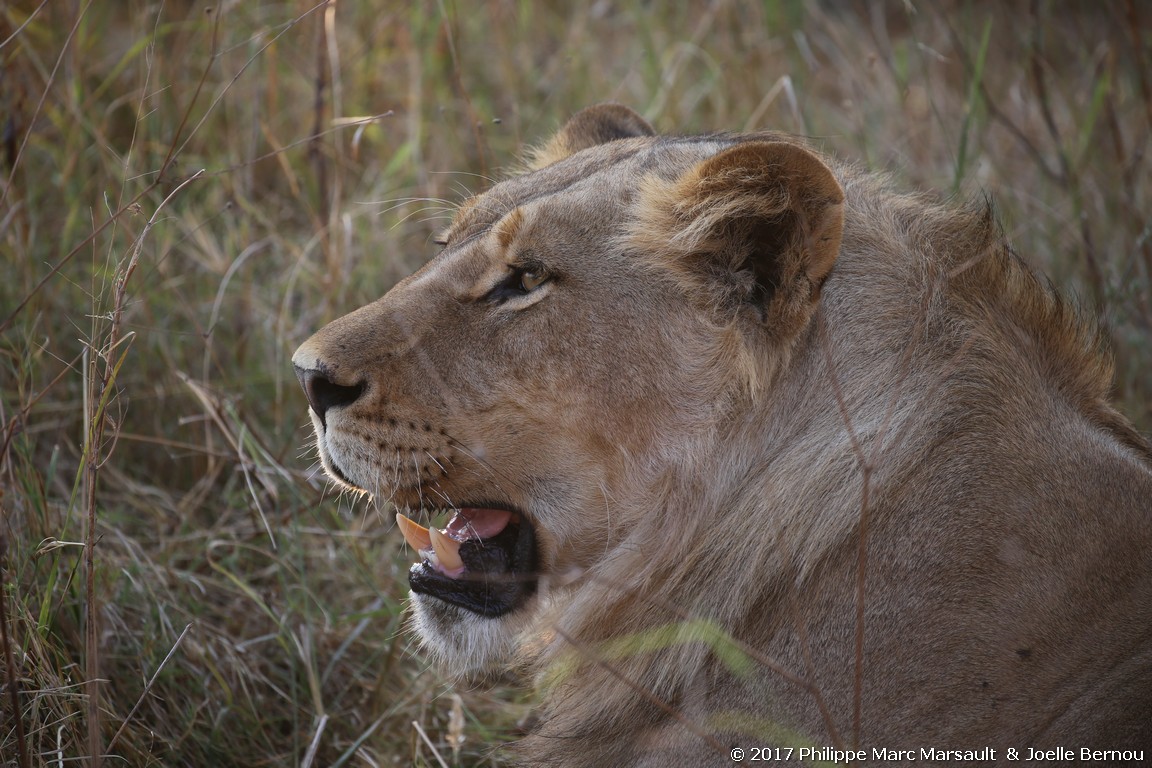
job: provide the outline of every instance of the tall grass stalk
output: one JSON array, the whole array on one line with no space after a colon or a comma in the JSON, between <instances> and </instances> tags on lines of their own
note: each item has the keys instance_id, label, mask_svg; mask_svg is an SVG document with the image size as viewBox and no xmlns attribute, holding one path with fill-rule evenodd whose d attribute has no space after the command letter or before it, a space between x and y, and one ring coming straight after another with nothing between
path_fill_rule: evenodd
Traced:
<instances>
[{"instance_id":1,"label":"tall grass stalk","mask_svg":"<svg viewBox=\"0 0 1152 768\"><path fill-rule=\"evenodd\" d=\"M964 114L961 124L960 136L957 154L956 168L952 186L953 193L959 193L967 169L968 149L968 138L981 90L981 84L985 75L985 65L992 29L992 19L987 19L981 38L974 68L970 75L971 81L967 93Z\"/></svg>"},{"instance_id":2,"label":"tall grass stalk","mask_svg":"<svg viewBox=\"0 0 1152 768\"><path fill-rule=\"evenodd\" d=\"M88 428L82 454L86 524L84 558L86 593L85 669L88 693L88 740L89 758L94 768L99 768L103 752L100 708L100 607L96 589L95 551L97 542L97 492L100 467L111 458L116 442L106 443L106 435L109 425L109 408L116 396L117 379L129 353L134 333L122 334L122 324L129 283L138 266L143 246L159 215L166 205L203 172L199 171L181 183L160 203L136 239L126 263L116 271L113 287L112 305L108 318L108 328L102 345L98 348L93 344L86 355L87 385L85 392L85 418ZM99 315L93 315L93 343L98 337Z\"/></svg>"}]
</instances>

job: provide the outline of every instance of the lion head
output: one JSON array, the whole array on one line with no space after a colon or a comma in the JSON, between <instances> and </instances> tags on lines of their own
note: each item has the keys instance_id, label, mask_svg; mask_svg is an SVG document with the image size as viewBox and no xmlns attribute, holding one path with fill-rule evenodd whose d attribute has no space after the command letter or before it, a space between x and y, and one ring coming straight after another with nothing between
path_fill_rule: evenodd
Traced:
<instances>
[{"instance_id":1,"label":"lion head","mask_svg":"<svg viewBox=\"0 0 1152 768\"><path fill-rule=\"evenodd\" d=\"M398 525L421 559L409 573L415 632L448 669L468 675L515 665L534 667L544 688L539 723L520 747L530 764L727 764L729 748L740 744L1024 746L1103 738L1116 747L1144 745L1150 734L1152 590L1152 453L1107 401L1111 366L1071 311L1014 259L984 208L956 209L892 191L885 182L776 133L661 138L630 109L604 104L582 111L534 155L527 170L462 203L431 261L375 302L329 324L297 349L293 361L311 407L320 459L331 477L416 515L447 511L447 524L426 528L402 513Z\"/></svg>"}]
</instances>

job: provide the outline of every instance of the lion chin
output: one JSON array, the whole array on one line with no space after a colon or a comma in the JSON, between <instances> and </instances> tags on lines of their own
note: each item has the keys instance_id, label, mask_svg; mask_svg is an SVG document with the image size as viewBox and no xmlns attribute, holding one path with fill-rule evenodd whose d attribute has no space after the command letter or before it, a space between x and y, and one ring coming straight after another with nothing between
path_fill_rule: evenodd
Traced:
<instances>
[{"instance_id":1,"label":"lion chin","mask_svg":"<svg viewBox=\"0 0 1152 768\"><path fill-rule=\"evenodd\" d=\"M483 677L513 667L521 635L530 625L530 607L516 617L493 619L479 615L468 609L413 591L411 598L412 627L424 646L442 668L457 676L468 679Z\"/></svg>"},{"instance_id":2,"label":"lion chin","mask_svg":"<svg viewBox=\"0 0 1152 768\"><path fill-rule=\"evenodd\" d=\"M894 190L887 181L776 132L663 137L625 106L603 105L582 111L533 153L526 169L461 204L433 259L378 300L328 324L297 349L292 361L308 399L321 461L332 478L395 506L399 531L411 548L411 627L446 671L472 678L515 671L535 684L540 703L531 728L511 749L526 766L729 766L733 748L810 750L879 750L897 764L916 763L921 750L1027 750L1077 745L1104 750L1103 763L1152 745L1152 447L1108 402L1113 370L1095 332L1011 252L986 205L956 207Z\"/></svg>"}]
</instances>

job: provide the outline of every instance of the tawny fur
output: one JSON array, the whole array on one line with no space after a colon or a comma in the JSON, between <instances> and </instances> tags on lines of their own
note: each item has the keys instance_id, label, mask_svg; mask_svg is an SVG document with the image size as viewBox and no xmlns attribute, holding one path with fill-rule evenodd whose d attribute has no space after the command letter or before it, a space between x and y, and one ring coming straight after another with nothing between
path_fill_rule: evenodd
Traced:
<instances>
[{"instance_id":1,"label":"tawny fur","mask_svg":"<svg viewBox=\"0 0 1152 768\"><path fill-rule=\"evenodd\" d=\"M542 698L535 726L514 749L530 766L728 766L732 746L809 745L945 749L1074 746L1152 748L1152 449L1108 402L1113 369L1096 333L1010 252L986 206L957 208L895 191L884 178L832 160L778 134L661 139L636 115L613 105L582 112L538 153L529 173L504 181L460 210L444 253L379 301L327 326L297 351L294 361L346 386L365 383L364 395L317 422L321 458L350 483L403 505L445 506L482 499L521 508L537 525L543 570L539 596L511 617L485 620L427 597L417 597L417 632L448 669L469 673L514 666L536 676ZM522 259L547 267L551 279L522 297L496 306L484 297ZM858 607L863 617L863 654L856 653Z\"/></svg>"}]
</instances>

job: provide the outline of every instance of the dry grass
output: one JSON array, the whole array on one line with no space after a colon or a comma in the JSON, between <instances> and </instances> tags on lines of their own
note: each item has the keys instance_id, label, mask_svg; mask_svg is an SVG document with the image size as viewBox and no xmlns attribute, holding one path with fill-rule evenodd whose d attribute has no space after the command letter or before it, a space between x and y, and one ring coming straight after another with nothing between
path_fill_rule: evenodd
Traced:
<instances>
[{"instance_id":1,"label":"dry grass","mask_svg":"<svg viewBox=\"0 0 1152 768\"><path fill-rule=\"evenodd\" d=\"M304 405L287 363L294 346L326 321L380 294L431 252L428 239L454 201L479 188L573 110L599 100L621 100L670 132L771 127L817 137L827 149L899 175L910 185L993 197L1018 251L1108 321L1119 353L1118 397L1145 430L1152 424L1152 225L1148 155L1152 130L1152 14L1139 3L830 3L722 1L655 13L641 0L578 4L521 2L311 3L76 2L10 3L0 9L0 258L0 548L3 606L0 765L98 764L161 765L498 765L487 747L507 736L525 710L513 693L458 690L414 657L401 630L407 556L379 512L358 498L333 496L311 461Z\"/></svg>"}]
</instances>

